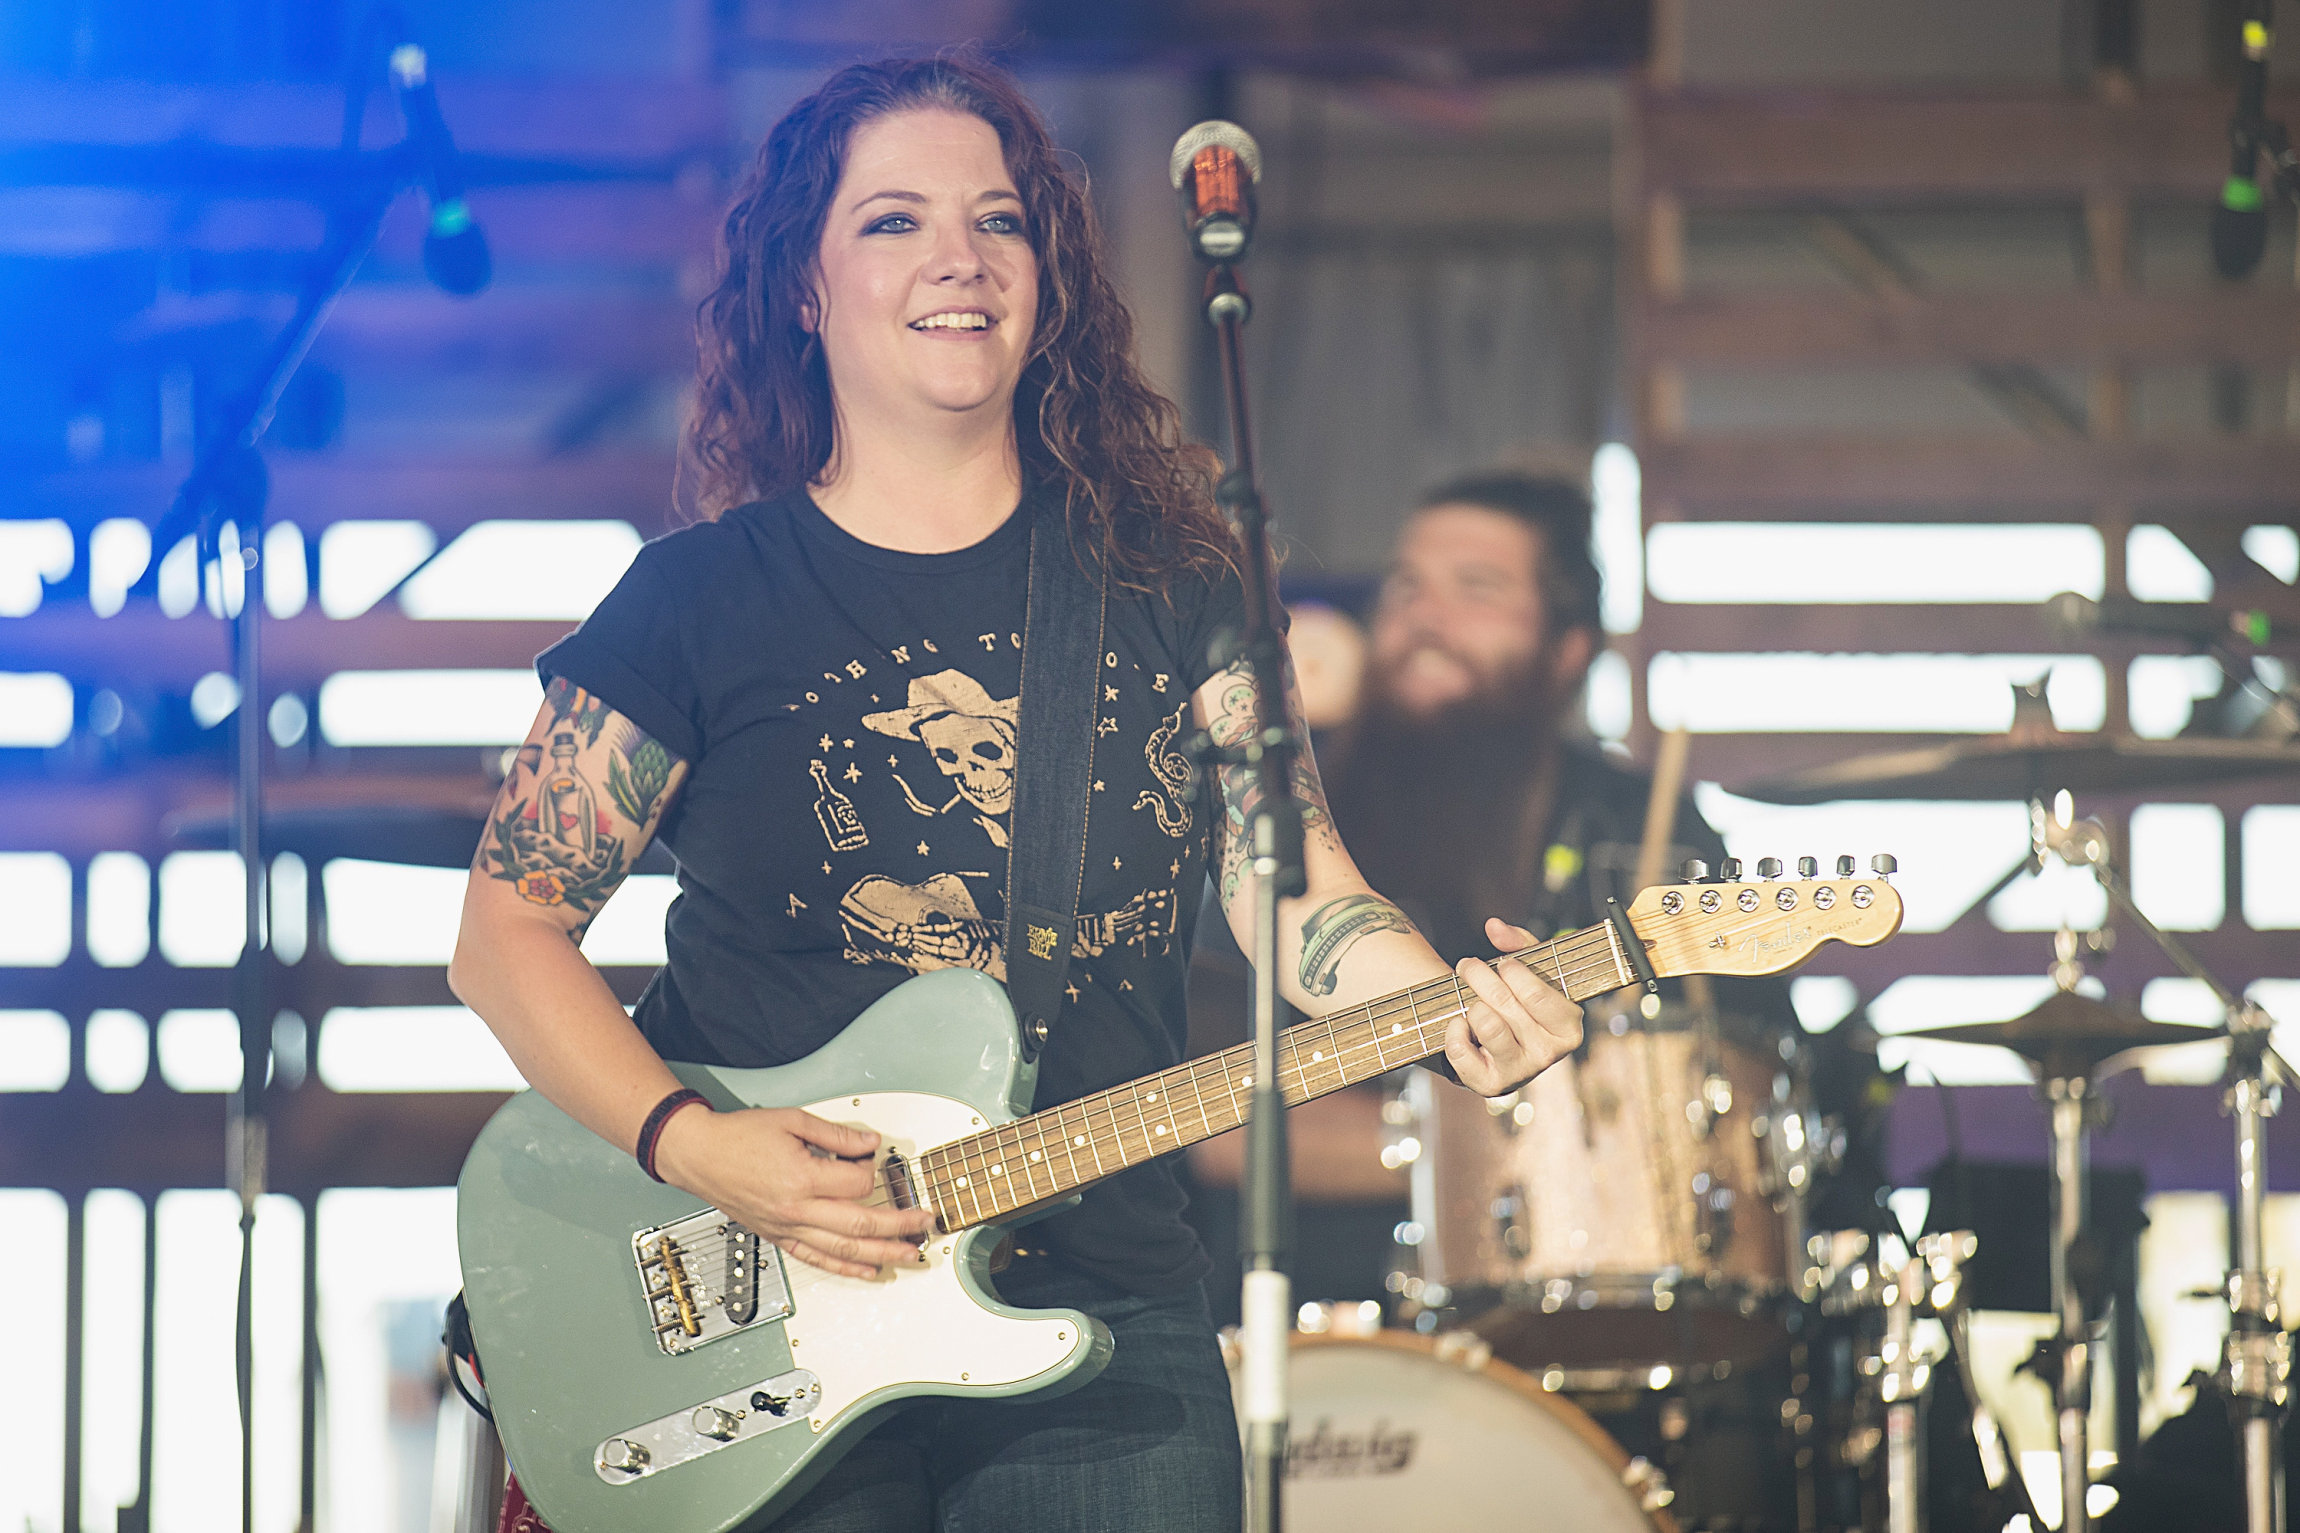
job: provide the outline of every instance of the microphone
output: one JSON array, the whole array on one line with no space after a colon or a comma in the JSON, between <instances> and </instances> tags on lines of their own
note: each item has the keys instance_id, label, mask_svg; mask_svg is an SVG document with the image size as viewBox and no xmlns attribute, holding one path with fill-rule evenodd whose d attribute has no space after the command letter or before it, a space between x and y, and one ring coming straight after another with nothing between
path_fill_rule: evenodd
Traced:
<instances>
[{"instance_id":1,"label":"microphone","mask_svg":"<svg viewBox=\"0 0 2300 1533\"><path fill-rule=\"evenodd\" d=\"M2237 641L2257 647L2269 644L2274 629L2268 613L2257 609L2226 609L2210 603L2162 603L2117 596L2096 601L2075 593L2062 593L2044 603L2048 625L2062 638L2072 639L2100 635L2123 635L2178 639L2200 646Z\"/></svg>"},{"instance_id":2,"label":"microphone","mask_svg":"<svg viewBox=\"0 0 2300 1533\"><path fill-rule=\"evenodd\" d=\"M1170 158L1170 181L1183 200L1185 225L1194 250L1202 260L1222 265L1243 258L1250 242L1255 214L1254 186L1262 172L1259 147L1246 131L1232 122L1216 119L1199 123L1180 136Z\"/></svg>"},{"instance_id":3,"label":"microphone","mask_svg":"<svg viewBox=\"0 0 2300 1533\"><path fill-rule=\"evenodd\" d=\"M423 168L423 182L430 211L422 257L425 272L438 287L459 297L475 294L488 284L492 272L490 251L465 199L466 188L457 151L438 105L424 49L410 41L393 48L388 62L411 144Z\"/></svg>"},{"instance_id":4,"label":"microphone","mask_svg":"<svg viewBox=\"0 0 2300 1533\"><path fill-rule=\"evenodd\" d=\"M2215 271L2225 280L2241 280L2251 275L2264 257L2267 234L2265 199L2257 180L2257 162L2265 119L2267 59L2272 42L2271 28L2264 13L2244 17L2240 35L2242 52L2237 109L2230 125L2231 166L2211 218L2210 240Z\"/></svg>"}]
</instances>

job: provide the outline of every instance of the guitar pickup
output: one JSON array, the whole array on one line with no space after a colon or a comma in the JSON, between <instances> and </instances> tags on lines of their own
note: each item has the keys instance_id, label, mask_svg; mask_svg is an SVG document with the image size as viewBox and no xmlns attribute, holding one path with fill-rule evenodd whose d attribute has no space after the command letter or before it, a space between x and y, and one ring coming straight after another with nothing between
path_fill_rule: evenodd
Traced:
<instances>
[{"instance_id":1,"label":"guitar pickup","mask_svg":"<svg viewBox=\"0 0 2300 1533\"><path fill-rule=\"evenodd\" d=\"M722 1307L729 1320L738 1327L753 1323L757 1310L757 1288L756 1275L760 1243L758 1235L738 1223L730 1222L727 1227Z\"/></svg>"},{"instance_id":2,"label":"guitar pickup","mask_svg":"<svg viewBox=\"0 0 2300 1533\"><path fill-rule=\"evenodd\" d=\"M637 1232L632 1238L633 1261L648 1325L659 1348L667 1355L677 1355L752 1326L787 1318L794 1310L779 1249L716 1209L705 1209L683 1219Z\"/></svg>"}]
</instances>

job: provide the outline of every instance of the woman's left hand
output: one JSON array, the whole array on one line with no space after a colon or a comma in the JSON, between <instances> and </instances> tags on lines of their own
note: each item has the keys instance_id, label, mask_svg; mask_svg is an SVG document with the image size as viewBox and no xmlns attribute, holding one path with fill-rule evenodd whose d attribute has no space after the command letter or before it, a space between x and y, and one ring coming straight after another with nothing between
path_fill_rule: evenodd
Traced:
<instances>
[{"instance_id":1,"label":"woman's left hand","mask_svg":"<svg viewBox=\"0 0 2300 1533\"><path fill-rule=\"evenodd\" d=\"M1512 959L1482 960L1467 957L1457 967L1456 974L1477 999L1447 1028L1445 1053L1462 1085L1485 1097L1499 1096L1517 1088L1578 1046L1582 1036L1582 1008L1535 975L1524 963ZM1486 933L1500 951L1512 951L1537 945L1534 934L1494 918L1486 922Z\"/></svg>"}]
</instances>

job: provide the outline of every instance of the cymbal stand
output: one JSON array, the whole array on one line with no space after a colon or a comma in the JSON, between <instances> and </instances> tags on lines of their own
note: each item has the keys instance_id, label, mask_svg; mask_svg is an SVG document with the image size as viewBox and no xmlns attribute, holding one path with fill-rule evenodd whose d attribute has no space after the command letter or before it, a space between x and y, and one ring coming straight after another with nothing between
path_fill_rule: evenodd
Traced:
<instances>
[{"instance_id":1,"label":"cymbal stand","mask_svg":"<svg viewBox=\"0 0 2300 1533\"><path fill-rule=\"evenodd\" d=\"M2039 1085L2050 1109L2051 1143L2049 1289L2057 1323L2054 1338L2039 1346L2040 1359L2050 1358L2061 1488L2061 1533L2084 1533L2091 1523L2087 1498L2090 1485L2089 1442L2092 1332L2084 1294L2074 1279L2081 1245L2087 1240L2089 1131L2096 1094L2090 1073L2061 1064L2049 1070L2039 1063ZM2031 846L2030 867L2040 871L2070 827L2048 810L2040 794L2030 802ZM2065 928L2056 942L2052 979L2062 990L2073 991L2083 974L2082 950L2073 931Z\"/></svg>"},{"instance_id":2,"label":"cymbal stand","mask_svg":"<svg viewBox=\"0 0 2300 1533\"><path fill-rule=\"evenodd\" d=\"M2269 1043L2274 1021L2263 1008L2234 994L2176 939L2158 927L2138 908L2121 876L2110 865L2106 832L2095 822L2079 821L2052 834L2052 849L2071 864L2088 869L2116 909L2141 929L2184 974L2206 985L2224 1010L2231 1048L2223 1111L2235 1120L2237 1187L2235 1268L2226 1279L2231 1322L2223 1363L2224 1380L2238 1427L2247 1533L2274 1533L2283 1528L2284 1476L2279 1453L2280 1421L2288 1399L2292 1341L2281 1325L2277 1275L2264 1269L2265 1122L2277 1112L2282 1082L2299 1078Z\"/></svg>"},{"instance_id":3,"label":"cymbal stand","mask_svg":"<svg viewBox=\"0 0 2300 1533\"><path fill-rule=\"evenodd\" d=\"M1887 1321L1879 1388L1885 1407L1886 1494L1887 1533L1922 1533L1923 1444L1920 1431L1920 1407L1926 1371L1915 1356L1914 1323L1918 1303L1929 1287L1926 1264L1912 1254L1904 1261L1886 1289Z\"/></svg>"},{"instance_id":4,"label":"cymbal stand","mask_svg":"<svg viewBox=\"0 0 2300 1533\"><path fill-rule=\"evenodd\" d=\"M2050 1293L2058 1323L2053 1381L2062 1499L2061 1533L2085 1533L2088 1523L2091 1330L2082 1293L2074 1279L2072 1259L2086 1235L2090 1103L2095 1098L2089 1076L2054 1076L2041 1083L2050 1107L2053 1156L2051 1199Z\"/></svg>"}]
</instances>

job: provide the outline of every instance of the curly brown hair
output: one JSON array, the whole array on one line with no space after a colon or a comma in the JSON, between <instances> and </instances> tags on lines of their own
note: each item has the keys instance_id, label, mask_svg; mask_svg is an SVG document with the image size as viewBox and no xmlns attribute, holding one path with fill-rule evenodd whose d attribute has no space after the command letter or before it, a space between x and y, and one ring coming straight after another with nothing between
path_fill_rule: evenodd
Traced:
<instances>
[{"instance_id":1,"label":"curly brown hair","mask_svg":"<svg viewBox=\"0 0 2300 1533\"><path fill-rule=\"evenodd\" d=\"M1106 271L1098 226L1082 181L1066 168L1042 118L1009 77L975 58L962 55L885 61L846 67L790 110L769 133L724 224L721 279L698 311L699 376L685 450L701 476L699 504L707 517L752 499L777 497L816 482L834 450L834 411L821 345L800 321L814 297L821 235L853 133L866 122L907 109L947 109L975 116L996 130L1019 195L1042 279L1032 344L1013 401L1018 447L1026 479L1063 486L1071 527L1098 545L1115 576L1136 587L1185 570L1211 570L1231 561L1234 539L1212 501L1213 456L1182 439L1177 408L1145 380L1135 359L1133 319Z\"/></svg>"}]
</instances>

